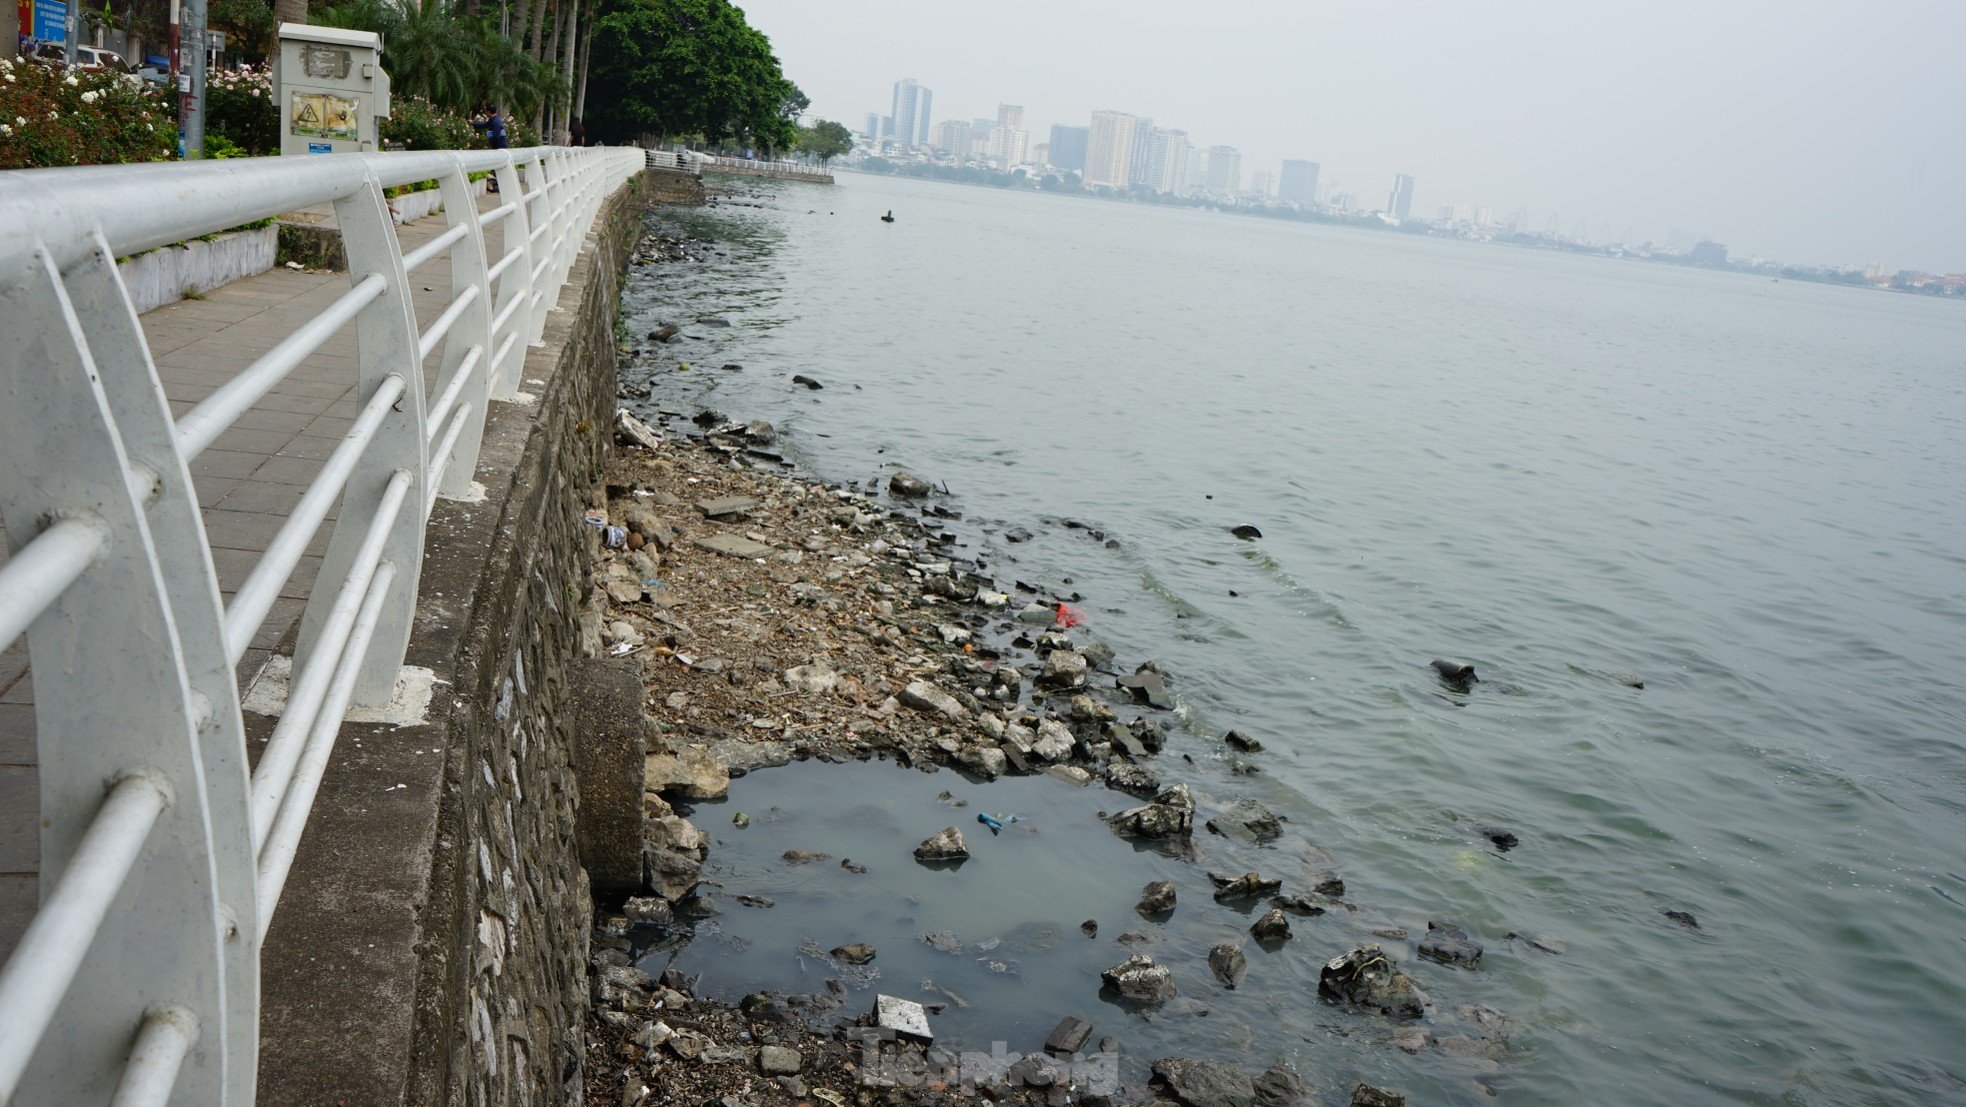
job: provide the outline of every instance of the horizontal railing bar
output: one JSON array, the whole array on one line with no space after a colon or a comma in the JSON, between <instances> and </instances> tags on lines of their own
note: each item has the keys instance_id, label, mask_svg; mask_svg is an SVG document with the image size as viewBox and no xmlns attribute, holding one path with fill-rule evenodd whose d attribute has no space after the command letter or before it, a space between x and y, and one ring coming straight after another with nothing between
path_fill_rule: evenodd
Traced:
<instances>
[{"instance_id":1,"label":"horizontal railing bar","mask_svg":"<svg viewBox=\"0 0 1966 1107\"><path fill-rule=\"evenodd\" d=\"M483 354L483 347L473 346L467 352L441 394L426 414L426 443L434 439L441 430L446 415L475 370Z\"/></svg>"},{"instance_id":2,"label":"horizontal railing bar","mask_svg":"<svg viewBox=\"0 0 1966 1107\"><path fill-rule=\"evenodd\" d=\"M174 1006L150 1013L142 1023L122 1078L110 1101L110 1107L163 1107L170 1099L179 1070L199 1035L199 1020L190 1010Z\"/></svg>"},{"instance_id":3,"label":"horizontal railing bar","mask_svg":"<svg viewBox=\"0 0 1966 1107\"><path fill-rule=\"evenodd\" d=\"M525 296L514 296L492 321L491 332L496 335L501 332L514 313L525 302Z\"/></svg>"},{"instance_id":4,"label":"horizontal railing bar","mask_svg":"<svg viewBox=\"0 0 1966 1107\"><path fill-rule=\"evenodd\" d=\"M371 273L308 323L303 324L237 376L226 382L176 422L178 443L187 461L195 458L328 339L385 290L386 282L382 275Z\"/></svg>"},{"instance_id":5,"label":"horizontal railing bar","mask_svg":"<svg viewBox=\"0 0 1966 1107\"><path fill-rule=\"evenodd\" d=\"M452 226L442 234L430 240L404 256L403 261L406 273L415 271L445 249L465 236L472 229L468 223L459 223Z\"/></svg>"},{"instance_id":6,"label":"horizontal railing bar","mask_svg":"<svg viewBox=\"0 0 1966 1107\"><path fill-rule=\"evenodd\" d=\"M550 254L543 256L534 267L532 273L532 279L536 289L543 285L543 277L552 260Z\"/></svg>"},{"instance_id":7,"label":"horizontal railing bar","mask_svg":"<svg viewBox=\"0 0 1966 1107\"><path fill-rule=\"evenodd\" d=\"M11 1101L36 1046L49 1026L168 800L165 790L147 775L124 776L108 792L64 870L30 922L0 974L0 1013L4 1013L6 1032L0 1034L0 1103Z\"/></svg>"},{"instance_id":8,"label":"horizontal railing bar","mask_svg":"<svg viewBox=\"0 0 1966 1107\"><path fill-rule=\"evenodd\" d=\"M355 555L351 569L323 623L310 663L294 675L283 715L253 771L251 803L255 856L263 848L301 752L301 745L320 708L334 671L334 659L339 656L395 522L411 488L412 476L407 470L397 470L385 487L376 512Z\"/></svg>"},{"instance_id":9,"label":"horizontal railing bar","mask_svg":"<svg viewBox=\"0 0 1966 1107\"><path fill-rule=\"evenodd\" d=\"M484 229L489 228L492 224L518 211L518 203L514 201L508 201L500 206L480 214L478 218L479 228Z\"/></svg>"},{"instance_id":10,"label":"horizontal railing bar","mask_svg":"<svg viewBox=\"0 0 1966 1107\"><path fill-rule=\"evenodd\" d=\"M459 404L441 443L437 446L432 455L435 460L429 468L426 480L425 497L425 514L433 507L437 494L452 458L452 451L466 424L473 406L468 402Z\"/></svg>"},{"instance_id":11,"label":"horizontal railing bar","mask_svg":"<svg viewBox=\"0 0 1966 1107\"><path fill-rule=\"evenodd\" d=\"M497 372L497 368L503 364L507 355L519 337L517 330L506 334L488 365L488 372L493 373ZM516 296L511 304L516 305L521 301Z\"/></svg>"},{"instance_id":12,"label":"horizontal railing bar","mask_svg":"<svg viewBox=\"0 0 1966 1107\"><path fill-rule=\"evenodd\" d=\"M304 752L290 786L277 812L273 829L259 858L256 877L261 939L270 925L339 730L384 602L395 579L395 564L384 562L375 570L348 637L334 665L334 677L322 707L309 731Z\"/></svg>"},{"instance_id":13,"label":"horizontal railing bar","mask_svg":"<svg viewBox=\"0 0 1966 1107\"><path fill-rule=\"evenodd\" d=\"M15 170L0 178L0 273L20 272L37 249L45 245L63 270L90 255L98 230L117 256L126 256L352 196L373 182L384 188L439 178L462 167L467 173L493 170L558 151L548 147L528 150L426 151L335 155L330 158L267 157Z\"/></svg>"},{"instance_id":14,"label":"horizontal railing bar","mask_svg":"<svg viewBox=\"0 0 1966 1107\"><path fill-rule=\"evenodd\" d=\"M450 303L439 317L424 331L419 340L419 359L427 358L430 353L442 340L461 315L480 294L481 288L476 284L470 284Z\"/></svg>"},{"instance_id":15,"label":"horizontal railing bar","mask_svg":"<svg viewBox=\"0 0 1966 1107\"><path fill-rule=\"evenodd\" d=\"M250 646L252 636L260 627L325 516L339 498L358 461L376 435L381 424L408 386L403 376L395 373L384 379L253 568L225 612L225 633L230 663L236 665Z\"/></svg>"},{"instance_id":16,"label":"horizontal railing bar","mask_svg":"<svg viewBox=\"0 0 1966 1107\"><path fill-rule=\"evenodd\" d=\"M5 650L27 630L94 562L107 545L109 532L97 523L73 518L59 519L31 539L0 568L0 650Z\"/></svg>"},{"instance_id":17,"label":"horizontal railing bar","mask_svg":"<svg viewBox=\"0 0 1966 1107\"><path fill-rule=\"evenodd\" d=\"M501 258L497 263L492 266L487 275L487 283L496 282L503 273L516 261L523 255L523 247L515 247Z\"/></svg>"},{"instance_id":18,"label":"horizontal railing bar","mask_svg":"<svg viewBox=\"0 0 1966 1107\"><path fill-rule=\"evenodd\" d=\"M533 227L528 236L529 242L536 242L539 238L550 230L550 223L543 220Z\"/></svg>"}]
</instances>

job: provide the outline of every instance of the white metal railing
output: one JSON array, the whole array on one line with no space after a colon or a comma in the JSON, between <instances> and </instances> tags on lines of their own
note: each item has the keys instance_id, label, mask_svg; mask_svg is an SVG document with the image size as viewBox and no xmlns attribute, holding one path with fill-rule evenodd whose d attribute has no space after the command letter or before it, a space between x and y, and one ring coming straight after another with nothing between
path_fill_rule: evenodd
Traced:
<instances>
[{"instance_id":1,"label":"white metal railing","mask_svg":"<svg viewBox=\"0 0 1966 1107\"><path fill-rule=\"evenodd\" d=\"M638 149L542 149L254 159L0 172L0 513L13 555L0 569L0 650L26 634L33 674L40 785L40 906L0 974L0 1104L249 1105L256 1080L260 949L346 709L388 702L410 635L427 517L436 499L469 491L488 401L516 397L525 347L535 343L602 201L646 164ZM326 201L334 205L348 258L349 286L339 299L175 420L114 259ZM187 465L332 336L355 327L361 406L355 421L229 604L223 601ZM342 505L303 615L288 704L256 765L248 772L236 666L330 509ZM405 254L385 202L385 187L438 179L449 229ZM448 304L428 326L418 327L409 273L448 257ZM502 203L480 214L467 175L490 171ZM487 255L485 231L497 225L500 257Z\"/></svg>"},{"instance_id":2,"label":"white metal railing","mask_svg":"<svg viewBox=\"0 0 1966 1107\"><path fill-rule=\"evenodd\" d=\"M681 172L700 176L700 165L697 159L671 151L651 149L646 151L646 164L648 168Z\"/></svg>"},{"instance_id":3,"label":"white metal railing","mask_svg":"<svg viewBox=\"0 0 1966 1107\"><path fill-rule=\"evenodd\" d=\"M701 160L707 167L742 170L781 176L802 177L829 181L833 178L829 169L788 160L769 160L706 155L692 152L691 157Z\"/></svg>"}]
</instances>

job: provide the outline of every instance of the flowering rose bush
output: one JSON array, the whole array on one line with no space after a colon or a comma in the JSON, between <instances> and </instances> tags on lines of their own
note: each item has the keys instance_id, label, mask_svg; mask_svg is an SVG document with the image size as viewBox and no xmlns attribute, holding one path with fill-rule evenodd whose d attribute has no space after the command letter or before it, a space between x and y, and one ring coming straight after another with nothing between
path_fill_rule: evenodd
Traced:
<instances>
[{"instance_id":1,"label":"flowering rose bush","mask_svg":"<svg viewBox=\"0 0 1966 1107\"><path fill-rule=\"evenodd\" d=\"M132 75L46 65L15 59L0 59L0 169L164 160L174 156L176 143L175 112L164 95Z\"/></svg>"},{"instance_id":2,"label":"flowering rose bush","mask_svg":"<svg viewBox=\"0 0 1966 1107\"><path fill-rule=\"evenodd\" d=\"M208 74L206 93L206 131L208 142L213 135L223 136L243 152L240 156L267 156L280 154L280 118L273 97L271 66L262 65L212 71Z\"/></svg>"}]
</instances>

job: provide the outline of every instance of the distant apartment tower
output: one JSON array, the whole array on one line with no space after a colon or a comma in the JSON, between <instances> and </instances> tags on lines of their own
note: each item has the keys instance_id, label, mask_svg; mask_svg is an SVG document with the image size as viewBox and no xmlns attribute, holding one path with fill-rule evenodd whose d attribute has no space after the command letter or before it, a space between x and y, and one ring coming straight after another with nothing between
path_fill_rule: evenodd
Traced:
<instances>
[{"instance_id":1,"label":"distant apartment tower","mask_svg":"<svg viewBox=\"0 0 1966 1107\"><path fill-rule=\"evenodd\" d=\"M882 136L881 115L877 112L869 112L866 116L864 133L870 145L877 144Z\"/></svg>"},{"instance_id":2,"label":"distant apartment tower","mask_svg":"<svg viewBox=\"0 0 1966 1107\"><path fill-rule=\"evenodd\" d=\"M1178 194L1185 192L1188 186L1191 147L1186 132L1172 129L1146 128L1148 132L1145 147L1144 164L1135 175L1135 182L1156 192Z\"/></svg>"},{"instance_id":3,"label":"distant apartment tower","mask_svg":"<svg viewBox=\"0 0 1966 1107\"><path fill-rule=\"evenodd\" d=\"M1007 168L1022 164L1029 160L1029 134L1023 127L1024 108L1018 105L1000 104L996 125L992 133L988 154Z\"/></svg>"},{"instance_id":4,"label":"distant apartment tower","mask_svg":"<svg viewBox=\"0 0 1966 1107\"><path fill-rule=\"evenodd\" d=\"M1232 193L1239 191L1241 179L1240 164L1240 153L1236 148L1218 145L1210 147L1207 154L1207 187L1211 192Z\"/></svg>"},{"instance_id":5,"label":"distant apartment tower","mask_svg":"<svg viewBox=\"0 0 1966 1107\"><path fill-rule=\"evenodd\" d=\"M905 78L893 85L893 136L905 147L928 144L930 135L930 115L932 100L932 92L912 78Z\"/></svg>"},{"instance_id":6,"label":"distant apartment tower","mask_svg":"<svg viewBox=\"0 0 1966 1107\"><path fill-rule=\"evenodd\" d=\"M1128 186L1137 134L1142 121L1139 117L1117 111L1095 111L1092 116L1089 129L1084 174L1085 183L1123 189Z\"/></svg>"},{"instance_id":7,"label":"distant apartment tower","mask_svg":"<svg viewBox=\"0 0 1966 1107\"><path fill-rule=\"evenodd\" d=\"M1049 152L1050 164L1056 168L1069 171L1085 171L1089 131L1089 127L1053 125L1050 131Z\"/></svg>"},{"instance_id":8,"label":"distant apartment tower","mask_svg":"<svg viewBox=\"0 0 1966 1107\"><path fill-rule=\"evenodd\" d=\"M1316 202L1318 190L1318 179L1321 167L1319 163L1301 160L1286 160L1282 162L1278 198L1305 206L1310 206Z\"/></svg>"},{"instance_id":9,"label":"distant apartment tower","mask_svg":"<svg viewBox=\"0 0 1966 1107\"><path fill-rule=\"evenodd\" d=\"M1408 218L1413 200L1414 178L1406 174L1396 174L1385 211L1401 222Z\"/></svg>"},{"instance_id":10,"label":"distant apartment tower","mask_svg":"<svg viewBox=\"0 0 1966 1107\"><path fill-rule=\"evenodd\" d=\"M1274 174L1268 170L1260 170L1252 173L1248 193L1259 197L1268 198L1274 194Z\"/></svg>"},{"instance_id":11,"label":"distant apartment tower","mask_svg":"<svg viewBox=\"0 0 1966 1107\"><path fill-rule=\"evenodd\" d=\"M936 126L932 146L955 156L965 158L971 155L973 147L973 132L971 124L964 120L946 120Z\"/></svg>"}]
</instances>

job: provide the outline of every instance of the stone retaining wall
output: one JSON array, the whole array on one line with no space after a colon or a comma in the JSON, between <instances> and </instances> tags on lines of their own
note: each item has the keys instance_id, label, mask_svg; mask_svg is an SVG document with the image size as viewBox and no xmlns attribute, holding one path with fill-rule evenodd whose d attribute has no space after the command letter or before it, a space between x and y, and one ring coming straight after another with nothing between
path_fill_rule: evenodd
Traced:
<instances>
[{"instance_id":1,"label":"stone retaining wall","mask_svg":"<svg viewBox=\"0 0 1966 1107\"><path fill-rule=\"evenodd\" d=\"M650 187L639 178L607 204L522 375L536 405L494 404L477 474L488 490L483 503L439 503L431 518L416 624L406 664L432 669L440 691L424 725L396 728L345 726L264 957L261 1104L578 1104L590 900L578 849L570 681L576 650L575 606L598 533L580 519L598 489L614 411L616 310L621 272L639 236Z\"/></svg>"}]
</instances>

